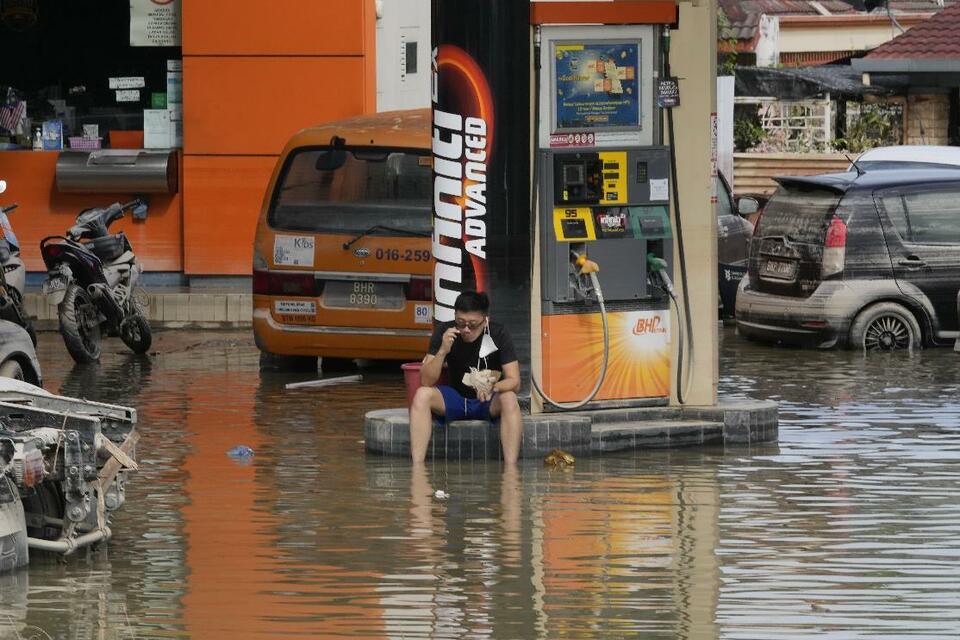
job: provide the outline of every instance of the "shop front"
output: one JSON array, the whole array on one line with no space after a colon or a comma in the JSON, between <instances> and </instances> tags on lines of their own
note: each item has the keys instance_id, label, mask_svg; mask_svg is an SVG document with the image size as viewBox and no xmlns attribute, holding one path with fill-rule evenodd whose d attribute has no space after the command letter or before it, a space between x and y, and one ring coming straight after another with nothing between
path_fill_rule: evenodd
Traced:
<instances>
[{"instance_id":1,"label":"shop front","mask_svg":"<svg viewBox=\"0 0 960 640\"><path fill-rule=\"evenodd\" d=\"M213 0L181 4L181 0L0 0L0 52L6 62L0 72L0 177L10 183L2 204L20 204L12 218L29 272L43 271L38 249L40 238L63 233L82 209L145 196L150 202L145 218L123 220L118 226L128 234L148 272L147 282L177 284L202 276L247 276L250 272L253 232L270 172L286 141L296 130L333 119L375 110L375 9L373 0L326 3L290 0L279 9L251 0Z\"/></svg>"}]
</instances>

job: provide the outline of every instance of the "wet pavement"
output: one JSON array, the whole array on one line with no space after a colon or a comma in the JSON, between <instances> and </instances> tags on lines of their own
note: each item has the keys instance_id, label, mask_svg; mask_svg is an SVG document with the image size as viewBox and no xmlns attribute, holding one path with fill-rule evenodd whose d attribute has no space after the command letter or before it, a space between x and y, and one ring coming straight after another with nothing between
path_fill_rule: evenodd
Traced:
<instances>
[{"instance_id":1,"label":"wet pavement","mask_svg":"<svg viewBox=\"0 0 960 640\"><path fill-rule=\"evenodd\" d=\"M277 637L480 638L954 638L960 626L960 355L946 349L894 355L781 350L749 344L723 330L721 393L781 401L780 444L761 447L638 452L579 460L570 471L548 470L537 460L522 463L518 474L502 473L497 463L436 463L417 474L406 461L365 456L361 442L364 411L404 404L401 376L391 370L365 371L363 384L286 391L283 384L310 376L260 374L249 333L161 332L149 359L129 356L117 340L109 341L100 367L73 368L56 334L42 334L39 352L48 390L134 406L140 411L140 471L127 486L127 503L114 519L110 545L60 561L35 555L28 571L0 578L0 638L273 638ZM237 462L225 453L239 443L253 448L255 456Z\"/></svg>"}]
</instances>

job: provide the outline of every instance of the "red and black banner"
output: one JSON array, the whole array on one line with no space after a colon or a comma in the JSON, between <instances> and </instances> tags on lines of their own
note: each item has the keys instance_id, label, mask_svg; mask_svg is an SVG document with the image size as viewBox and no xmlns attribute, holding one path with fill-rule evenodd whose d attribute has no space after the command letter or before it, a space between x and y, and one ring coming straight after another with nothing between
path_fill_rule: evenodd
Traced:
<instances>
[{"instance_id":1,"label":"red and black banner","mask_svg":"<svg viewBox=\"0 0 960 640\"><path fill-rule=\"evenodd\" d=\"M434 216L433 253L435 260L434 312L436 321L453 320L453 303L460 292L472 288L489 293L494 316L508 325L517 345L525 354L529 345L529 304L531 215L529 194L530 108L529 4L520 0L432 0L432 68Z\"/></svg>"}]
</instances>

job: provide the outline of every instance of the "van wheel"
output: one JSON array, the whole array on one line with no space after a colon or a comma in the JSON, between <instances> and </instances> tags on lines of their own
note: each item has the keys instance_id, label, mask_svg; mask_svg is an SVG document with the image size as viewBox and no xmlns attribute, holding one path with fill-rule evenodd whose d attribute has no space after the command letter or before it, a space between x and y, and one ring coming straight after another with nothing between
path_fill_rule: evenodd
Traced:
<instances>
[{"instance_id":1,"label":"van wheel","mask_svg":"<svg viewBox=\"0 0 960 640\"><path fill-rule=\"evenodd\" d=\"M285 371L289 372L293 371L298 372L317 372L318 358L311 356L295 356L275 354L263 351L260 354L259 367L261 371L273 371L278 372Z\"/></svg>"},{"instance_id":2,"label":"van wheel","mask_svg":"<svg viewBox=\"0 0 960 640\"><path fill-rule=\"evenodd\" d=\"M913 314L901 305L894 303L878 303L863 310L856 318L851 327L850 334L850 344L852 348L859 348L869 351L890 351L906 349L919 349L922 345L922 334L919 324Z\"/></svg>"}]
</instances>

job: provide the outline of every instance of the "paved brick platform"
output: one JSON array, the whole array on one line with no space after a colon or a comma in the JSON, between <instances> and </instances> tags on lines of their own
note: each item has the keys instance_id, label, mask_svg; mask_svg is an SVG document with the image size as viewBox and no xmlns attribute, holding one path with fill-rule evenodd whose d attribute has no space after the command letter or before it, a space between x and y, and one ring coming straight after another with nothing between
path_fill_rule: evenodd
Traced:
<instances>
[{"instance_id":1,"label":"paved brick platform","mask_svg":"<svg viewBox=\"0 0 960 640\"><path fill-rule=\"evenodd\" d=\"M578 457L619 451L715 445L729 446L772 442L778 440L778 415L776 402L728 399L713 407L662 407L525 415L521 454L522 458L539 458L555 448L562 448ZM497 459L501 457L498 425L480 421L457 421L445 428L438 422L434 423L428 457L444 459ZM409 456L409 425L407 409L388 409L368 412L365 417L365 447L370 454Z\"/></svg>"},{"instance_id":2,"label":"paved brick platform","mask_svg":"<svg viewBox=\"0 0 960 640\"><path fill-rule=\"evenodd\" d=\"M253 309L251 293L231 291L222 292L212 291L165 291L161 288L146 294L148 305L148 319L152 326L172 329L189 327L202 328L238 328L251 326ZM49 305L41 294L28 291L24 297L24 304L27 314L34 318L38 330L54 330L58 329L57 308Z\"/></svg>"}]
</instances>

